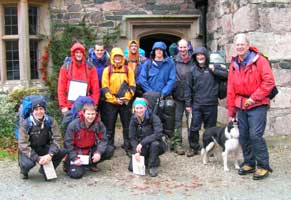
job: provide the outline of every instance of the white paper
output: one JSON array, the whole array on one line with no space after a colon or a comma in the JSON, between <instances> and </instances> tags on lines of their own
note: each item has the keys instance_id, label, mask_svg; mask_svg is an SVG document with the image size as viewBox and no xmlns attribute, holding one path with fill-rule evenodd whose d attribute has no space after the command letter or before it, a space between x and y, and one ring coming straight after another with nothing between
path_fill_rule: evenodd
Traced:
<instances>
[{"instance_id":1,"label":"white paper","mask_svg":"<svg viewBox=\"0 0 291 200\"><path fill-rule=\"evenodd\" d=\"M81 165L89 165L89 155L78 155L79 158L81 162Z\"/></svg>"},{"instance_id":2,"label":"white paper","mask_svg":"<svg viewBox=\"0 0 291 200\"><path fill-rule=\"evenodd\" d=\"M47 164L43 165L43 169L47 180L49 180L57 178L56 172L54 167L52 161L48 162Z\"/></svg>"},{"instance_id":3,"label":"white paper","mask_svg":"<svg viewBox=\"0 0 291 200\"><path fill-rule=\"evenodd\" d=\"M135 159L135 155L132 155L132 159L133 173L139 175L145 175L145 167L144 160L144 156L140 156L140 161L138 161Z\"/></svg>"},{"instance_id":4,"label":"white paper","mask_svg":"<svg viewBox=\"0 0 291 200\"><path fill-rule=\"evenodd\" d=\"M189 129L190 129L192 120L192 112L189 112L188 119L188 124L187 124Z\"/></svg>"},{"instance_id":5,"label":"white paper","mask_svg":"<svg viewBox=\"0 0 291 200\"><path fill-rule=\"evenodd\" d=\"M86 82L71 80L70 83L68 95L68 100L70 101L74 101L80 96L86 96L87 88L88 85L87 82Z\"/></svg>"}]
</instances>

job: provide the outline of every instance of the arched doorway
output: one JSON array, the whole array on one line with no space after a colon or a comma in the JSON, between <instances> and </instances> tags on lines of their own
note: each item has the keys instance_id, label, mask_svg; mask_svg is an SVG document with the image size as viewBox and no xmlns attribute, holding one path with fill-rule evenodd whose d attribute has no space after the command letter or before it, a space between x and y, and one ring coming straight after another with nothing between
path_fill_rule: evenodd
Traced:
<instances>
[{"instance_id":1,"label":"arched doorway","mask_svg":"<svg viewBox=\"0 0 291 200\"><path fill-rule=\"evenodd\" d=\"M164 42L167 46L167 51L169 54L168 50L169 46L173 43L177 43L181 38L177 36L169 34L150 34L152 35L147 35L140 38L140 48L144 49L146 53L146 57L149 57L150 55L151 50L153 45L156 41L160 41Z\"/></svg>"}]
</instances>

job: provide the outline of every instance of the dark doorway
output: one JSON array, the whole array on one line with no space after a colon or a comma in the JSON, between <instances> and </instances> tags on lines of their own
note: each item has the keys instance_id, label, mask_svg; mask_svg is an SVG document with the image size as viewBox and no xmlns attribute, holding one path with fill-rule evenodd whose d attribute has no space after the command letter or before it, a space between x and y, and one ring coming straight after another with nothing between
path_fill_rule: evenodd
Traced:
<instances>
[{"instance_id":1,"label":"dark doorway","mask_svg":"<svg viewBox=\"0 0 291 200\"><path fill-rule=\"evenodd\" d=\"M151 50L153 45L156 41L164 41L167 46L167 48L169 48L169 46L173 43L177 43L181 38L177 36L168 34L151 34L153 35L148 35L140 38L140 48L144 49L146 53L146 57L149 57L150 55ZM168 49L167 50L169 56L169 54Z\"/></svg>"}]
</instances>

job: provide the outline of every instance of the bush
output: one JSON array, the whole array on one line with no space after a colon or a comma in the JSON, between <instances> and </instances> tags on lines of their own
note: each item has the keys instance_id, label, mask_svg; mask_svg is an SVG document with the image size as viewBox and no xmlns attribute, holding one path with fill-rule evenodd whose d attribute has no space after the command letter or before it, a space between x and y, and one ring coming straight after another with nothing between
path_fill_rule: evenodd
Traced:
<instances>
[{"instance_id":1,"label":"bush","mask_svg":"<svg viewBox=\"0 0 291 200\"><path fill-rule=\"evenodd\" d=\"M9 147L14 145L14 130L15 126L16 118L17 113L15 111L16 103L12 101L10 101L8 94L4 93L0 93L0 108L1 106L0 113L0 146L4 147Z\"/></svg>"}]
</instances>

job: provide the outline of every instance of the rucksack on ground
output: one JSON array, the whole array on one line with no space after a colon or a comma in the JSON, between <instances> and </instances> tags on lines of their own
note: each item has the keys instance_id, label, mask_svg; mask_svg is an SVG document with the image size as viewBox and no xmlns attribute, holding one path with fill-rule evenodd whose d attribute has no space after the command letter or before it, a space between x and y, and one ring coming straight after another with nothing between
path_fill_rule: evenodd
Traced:
<instances>
[{"instance_id":1,"label":"rucksack on ground","mask_svg":"<svg viewBox=\"0 0 291 200\"><path fill-rule=\"evenodd\" d=\"M19 128L25 119L30 119L29 117L33 110L33 105L39 103L40 103L45 106L46 106L46 100L44 96L40 95L31 95L24 97L20 106L17 114L17 118L15 132L15 137L18 141L19 132ZM45 114L46 119L45 121L47 126L50 127L52 122L51 123L51 119L46 115ZM30 132L32 128L32 125L29 121L29 132Z\"/></svg>"},{"instance_id":2,"label":"rucksack on ground","mask_svg":"<svg viewBox=\"0 0 291 200\"><path fill-rule=\"evenodd\" d=\"M71 110L68 111L64 116L62 122L62 128L64 129L64 133L65 132L70 122L74 120L74 119L78 117L78 113L82 110L84 105L87 104L95 104L94 100L91 98L87 96L79 96L75 101L72 106Z\"/></svg>"}]
</instances>

